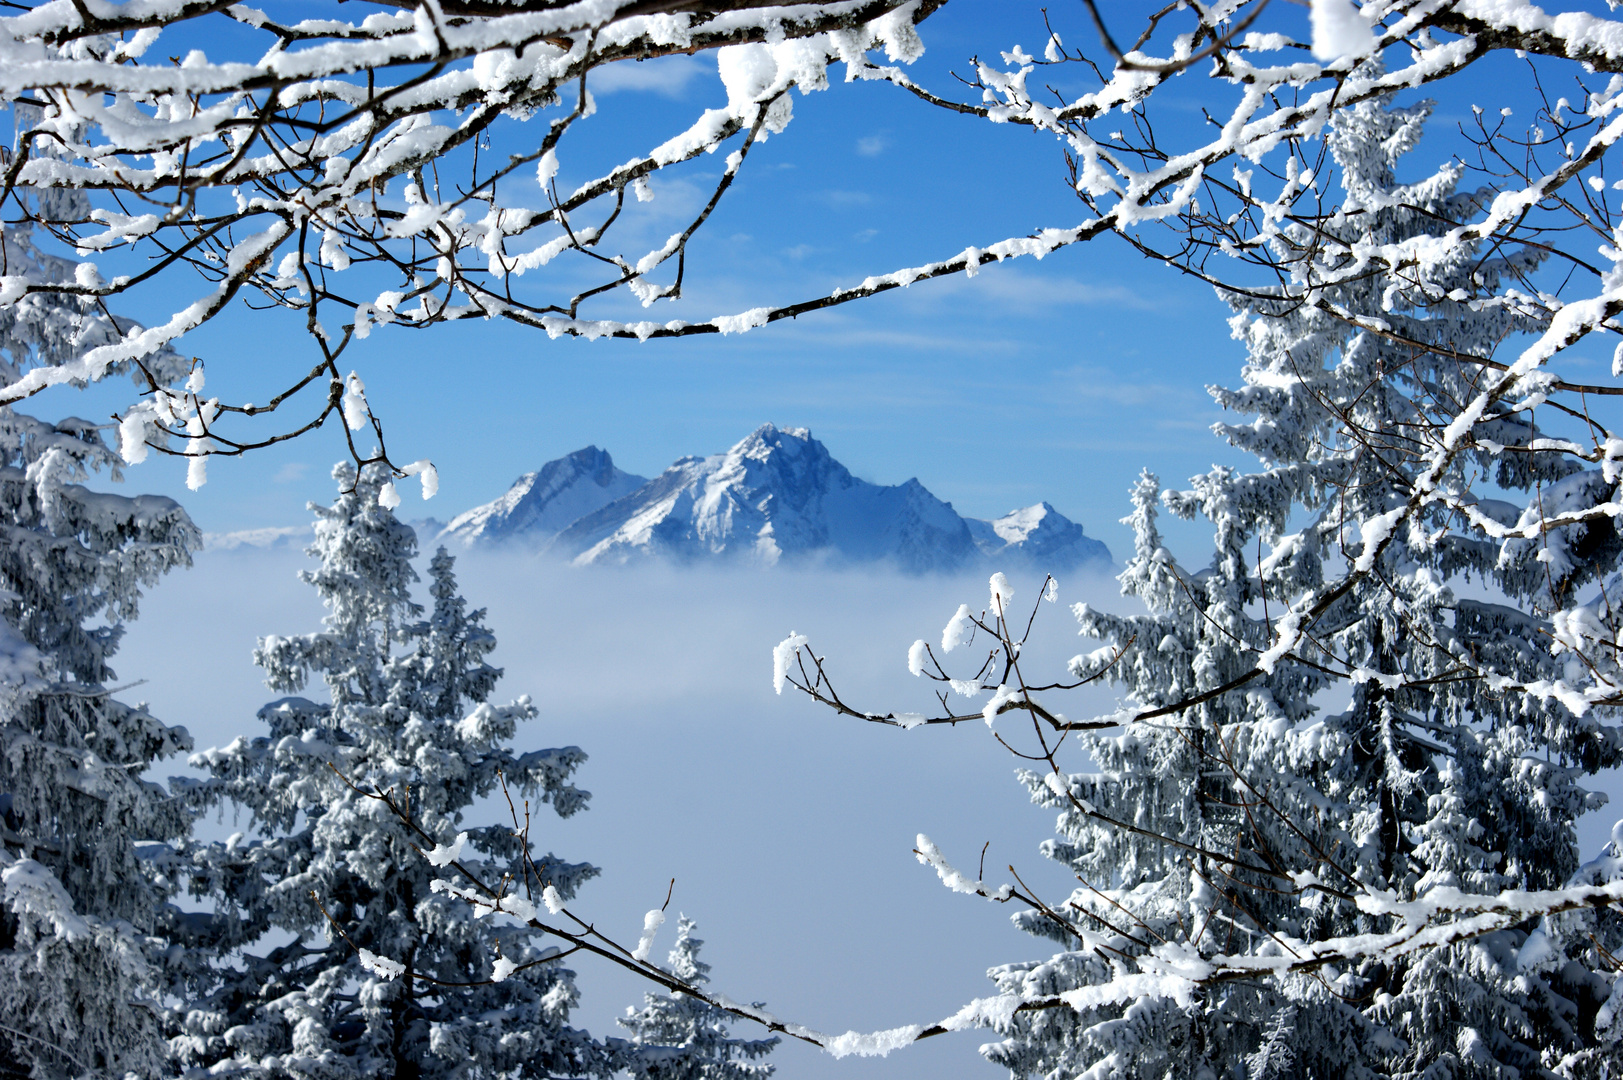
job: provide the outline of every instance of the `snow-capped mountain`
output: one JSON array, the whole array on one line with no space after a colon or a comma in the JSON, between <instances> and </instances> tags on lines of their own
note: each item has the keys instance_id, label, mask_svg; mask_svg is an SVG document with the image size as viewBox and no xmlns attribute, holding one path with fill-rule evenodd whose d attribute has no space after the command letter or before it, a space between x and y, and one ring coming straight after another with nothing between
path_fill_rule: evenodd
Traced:
<instances>
[{"instance_id":1,"label":"snow-capped mountain","mask_svg":"<svg viewBox=\"0 0 1623 1080\"><path fill-rule=\"evenodd\" d=\"M458 515L434 537L436 543L486 547L513 541L537 546L577 520L647 484L646 478L618 470L607 452L590 445L520 477L506 493L494 501Z\"/></svg>"},{"instance_id":2,"label":"snow-capped mountain","mask_svg":"<svg viewBox=\"0 0 1623 1080\"><path fill-rule=\"evenodd\" d=\"M662 557L684 562L723 560L770 564L808 559L839 563L886 563L911 572L948 571L972 566L1064 573L1085 564L1108 569L1112 558L1107 548L1045 501L990 521L964 517L913 479L897 485L878 485L855 477L806 429L765 424L722 454L681 458L652 481L620 470L607 452L591 445L520 477L502 497L458 515L446 526L430 518L412 522L426 551L439 544L466 549L506 548L552 554L585 565ZM303 546L310 539L310 526L207 536L209 549Z\"/></svg>"},{"instance_id":3,"label":"snow-capped mountain","mask_svg":"<svg viewBox=\"0 0 1623 1080\"><path fill-rule=\"evenodd\" d=\"M979 549L993 561L1009 566L1020 565L1038 571L1061 571L1086 562L1111 563L1111 554L1104 543L1086 536L1082 526L1065 517L1045 501L1032 506L1015 510L995 520L965 519Z\"/></svg>"},{"instance_id":4,"label":"snow-capped mountain","mask_svg":"<svg viewBox=\"0 0 1623 1080\"><path fill-rule=\"evenodd\" d=\"M212 552L235 551L245 549L292 549L307 546L313 538L313 528L309 525L268 527L220 533L203 533L203 549Z\"/></svg>"},{"instance_id":5,"label":"snow-capped mountain","mask_svg":"<svg viewBox=\"0 0 1623 1080\"><path fill-rule=\"evenodd\" d=\"M648 484L578 520L553 538L548 548L581 564L624 561L655 554L685 561L706 558L740 558L772 564L787 558L811 555L860 562L888 561L913 572L957 568L979 552L965 520L914 480L895 486L876 485L856 478L804 429L779 428L767 423L721 455L682 458Z\"/></svg>"}]
</instances>

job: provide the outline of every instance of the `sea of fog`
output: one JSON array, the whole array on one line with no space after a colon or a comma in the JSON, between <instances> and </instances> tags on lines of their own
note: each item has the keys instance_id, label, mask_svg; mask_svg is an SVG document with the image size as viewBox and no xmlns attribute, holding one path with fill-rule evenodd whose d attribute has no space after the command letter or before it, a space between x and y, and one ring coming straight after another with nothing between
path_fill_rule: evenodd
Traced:
<instances>
[{"instance_id":1,"label":"sea of fog","mask_svg":"<svg viewBox=\"0 0 1623 1080\"><path fill-rule=\"evenodd\" d=\"M916 835L925 832L960 869L974 873L985 848L985 877L994 884L1009 880L1008 865L1048 901L1062 900L1075 883L1037 850L1052 831L1052 814L1031 806L1013 774L1018 763L981 722L904 731L836 715L794 691L772 692L772 647L791 631L807 635L847 702L860 709L930 712L932 685L907 675L907 648L918 637L935 642L960 603L986 604L986 577L912 577L884 572L641 567L576 569L530 557L469 554L458 560L459 582L472 607L484 607L500 645L490 660L506 670L496 698L531 694L541 714L515 737L518 750L576 744L591 755L575 781L594 794L589 809L566 821L543 812L532 831L537 847L602 869L570 907L607 934L634 945L646 910L661 906L674 877L670 910L696 919L715 988L737 1000L760 1001L781 1017L824 1031L873 1030L938 1020L993 989L984 972L995 964L1050 956L1053 947L1013 930L1002 906L948 891L912 854ZM114 663L122 682L149 680L122 695L191 730L199 749L263 731L254 713L271 698L250 658L257 636L319 630L322 610L313 590L295 576L309 561L296 551L247 549L201 554L194 569L174 573L148 596ZM771 1058L786 1078L1002 1076L975 1052L991 1033L969 1032L933 1038L880 1059L833 1059L808 1046L786 1043ZM1061 677L1065 659L1098 643L1078 638L1068 606L1078 601L1121 612L1136 610L1107 575L1062 579L1057 604L1042 603L1022 665L1029 680ZM575 963L583 998L575 1022L599 1034L622 1034L613 1019L642 1001L643 984L588 957ZM1072 717L1110 708L1112 692L1088 687L1055 704ZM1581 823L1586 856L1609 836L1611 815L1603 811ZM1042 579L1014 576L1016 610L1030 611ZM225 816L202 824L222 836L242 825ZM486 803L469 816L477 824L506 810ZM674 935L674 918L654 946L661 958ZM157 765L156 778L185 771L179 761Z\"/></svg>"}]
</instances>

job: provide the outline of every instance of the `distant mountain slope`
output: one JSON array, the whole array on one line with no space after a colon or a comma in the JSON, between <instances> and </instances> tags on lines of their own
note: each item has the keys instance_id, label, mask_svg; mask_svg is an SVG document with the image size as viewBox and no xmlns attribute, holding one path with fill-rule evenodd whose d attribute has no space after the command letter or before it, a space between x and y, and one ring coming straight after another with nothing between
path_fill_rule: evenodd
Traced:
<instances>
[{"instance_id":1,"label":"distant mountain slope","mask_svg":"<svg viewBox=\"0 0 1623 1080\"><path fill-rule=\"evenodd\" d=\"M309 525L269 527L221 533L203 533L203 550L214 552L239 550L245 548L262 549L292 549L307 546L313 538L313 528Z\"/></svg>"},{"instance_id":2,"label":"distant mountain slope","mask_svg":"<svg viewBox=\"0 0 1623 1080\"><path fill-rule=\"evenodd\" d=\"M1040 572L1063 572L1084 563L1111 564L1111 554L1104 543L1086 536L1082 526L1065 517L1045 501L1033 506L1019 509L992 521L966 519L978 547L985 556L1000 565L1025 567Z\"/></svg>"},{"instance_id":3,"label":"distant mountain slope","mask_svg":"<svg viewBox=\"0 0 1623 1080\"><path fill-rule=\"evenodd\" d=\"M912 572L957 568L975 557L977 548L964 520L914 479L897 486L875 485L852 476L806 429L781 429L767 423L722 454L681 459L647 485L578 520L553 538L548 549L582 564L624 561L655 555L686 561L709 558L747 559L772 564L783 559L813 555L860 562L889 561Z\"/></svg>"},{"instance_id":4,"label":"distant mountain slope","mask_svg":"<svg viewBox=\"0 0 1623 1080\"><path fill-rule=\"evenodd\" d=\"M858 479L806 430L765 424L721 454L681 458L652 481L618 470L608 453L591 445L523 476L499 499L457 515L447 526L430 519L413 522L425 552L440 544L461 548L543 552L581 564L623 563L653 557L682 561L878 563L917 573L980 567L1064 574L1079 566L1110 567L1108 548L1044 501L990 521L963 517L913 479L890 487ZM208 535L209 549L304 546L311 534L309 526Z\"/></svg>"},{"instance_id":5,"label":"distant mountain slope","mask_svg":"<svg viewBox=\"0 0 1623 1080\"><path fill-rule=\"evenodd\" d=\"M645 478L618 470L608 453L591 445L519 478L507 492L494 501L456 516L435 538L435 542L463 546L493 546L513 541L537 547L572 523L648 483Z\"/></svg>"}]
</instances>

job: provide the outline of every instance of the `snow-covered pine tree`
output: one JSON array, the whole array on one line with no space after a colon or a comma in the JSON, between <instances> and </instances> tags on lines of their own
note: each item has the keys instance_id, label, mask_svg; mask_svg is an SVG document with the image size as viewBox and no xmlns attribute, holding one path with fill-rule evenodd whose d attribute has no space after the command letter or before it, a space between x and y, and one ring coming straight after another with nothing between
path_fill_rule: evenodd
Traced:
<instances>
[{"instance_id":1,"label":"snow-covered pine tree","mask_svg":"<svg viewBox=\"0 0 1623 1080\"><path fill-rule=\"evenodd\" d=\"M611 1073L614 1051L567 1024L577 994L572 977L530 928L477 918L468 903L430 888L439 876L461 881L453 862L489 881L523 879L528 839L510 826L463 827L463 816L476 800L499 790L501 782L566 817L582 808L589 796L568 781L586 756L575 747L516 754L508 747L518 723L537 714L527 696L504 706L487 701L501 672L485 662L496 640L458 593L450 558L442 549L430 564L432 608L425 620L410 596L416 538L377 498L386 472L370 468L359 476L347 463L334 470L342 494L331 507L315 506L317 569L302 573L329 608L323 632L262 639L255 655L273 689L291 694L319 675L331 701L284 696L259 711L270 733L193 756L213 777L187 785L200 807L232 802L250 812L253 834L193 849L199 890L228 915L219 940L232 949L213 970L214 984L192 1007L173 1045L185 1063L269 1075L345 1077L579 1076ZM530 870L567 897L597 870L548 855ZM382 792L410 814L411 826L375 795Z\"/></svg>"},{"instance_id":2,"label":"snow-covered pine tree","mask_svg":"<svg viewBox=\"0 0 1623 1080\"><path fill-rule=\"evenodd\" d=\"M119 479L119 461L96 424L74 418L51 423L0 406L0 768L0 1074L33 1077L151 1075L162 1069L161 1004L166 988L164 935L171 918L162 866L166 845L187 833L191 817L178 802L140 776L150 764L191 746L187 733L113 698L111 660L126 620L135 617L141 591L174 566L188 565L201 536L176 502L157 496L124 497L83 487L93 471ZM86 348L120 337L127 324L110 319L93 303L40 293L0 309L0 381L10 382L29 368L67 363ZM7 228L3 240L8 266L71 281L75 264L39 251L27 230ZM167 352L151 362L168 377L179 373L178 359Z\"/></svg>"},{"instance_id":3,"label":"snow-covered pine tree","mask_svg":"<svg viewBox=\"0 0 1623 1080\"><path fill-rule=\"evenodd\" d=\"M1237 979L1166 993L1149 976L1139 992L1086 993L1132 972L1152 946L1181 947L1188 956L1280 954L1286 943L1391 931L1403 920L1360 909L1359 894L1409 901L1440 885L1478 893L1563 887L1578 869L1574 819L1603 800L1579 787L1581 775L1618 764L1623 732L1607 708L1575 715L1557 700L1504 690L1559 678L1565 662L1551 657L1548 613L1616 567L1621 546L1609 523L1574 528L1547 541L1495 543L1437 502L1314 622L1308 644L1259 669L1288 604L1345 576L1377 534L1366 526L1404 505L1435 438L1475 394L1483 357L1516 332L1540 329L1536 307L1515 295L1539 262L1536 253L1462 245L1399 271L1371 261L1367 274L1301 298L1340 270L1358 247L1441 234L1481 197L1454 191L1461 169L1453 164L1412 185L1396 181L1396 161L1417 142L1430 106L1371 101L1339 112L1327 137L1345 195L1339 213L1281 233L1274 251L1292 279L1278 290L1232 295L1234 333L1250 350L1241 390L1213 390L1222 406L1252 419L1218 426L1220 435L1261 462L1254 472L1216 467L1185 492L1165 491L1147 472L1133 493L1136 550L1120 581L1151 613L1126 619L1077 606L1083 632L1109 645L1072 663L1079 677L1107 671L1137 709L1200 702L1124 730L1079 734L1093 771L1063 777L1024 773L1034 801L1059 811L1059 837L1044 848L1083 882L1063 907L1016 916L1025 929L1068 946L1054 959L995 970L999 987L1026 1000L1081 990L1076 1006L1009 1014L989 1055L1016 1076L1221 1077L1499 1077L1617 1072L1617 1026L1602 1008L1615 984L1618 925L1566 916L1484 935L1462 945L1365 960L1277 980ZM1480 449L1457 459L1440 483L1462 493L1488 485L1530 504L1604 499L1616 484L1554 448L1535 451L1534 401L1500 404L1476 426ZM1185 571L1164 547L1156 526L1157 497L1178 516L1211 521L1216 550L1208 568ZM1482 513L1511 524L1521 512L1507 502L1470 496ZM1486 441L1529 449L1508 458Z\"/></svg>"},{"instance_id":4,"label":"snow-covered pine tree","mask_svg":"<svg viewBox=\"0 0 1623 1080\"><path fill-rule=\"evenodd\" d=\"M638 1012L628 1007L627 1017L617 1021L632 1033L632 1052L628 1055L627 1072L637 1080L765 1080L774 1073L774 1066L760 1061L781 1041L776 1036L762 1040L745 1040L729 1036L729 1015L720 1008L680 992L645 994L645 1007ZM709 981L710 965L698 959L703 940L693 937L694 921L679 915L677 936L665 969L690 986L701 986Z\"/></svg>"}]
</instances>

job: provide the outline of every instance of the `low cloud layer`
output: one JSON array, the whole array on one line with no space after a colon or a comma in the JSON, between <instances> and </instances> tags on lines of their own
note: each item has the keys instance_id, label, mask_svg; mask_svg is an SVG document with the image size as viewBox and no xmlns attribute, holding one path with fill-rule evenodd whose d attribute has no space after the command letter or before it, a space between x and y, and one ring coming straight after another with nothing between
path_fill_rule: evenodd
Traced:
<instances>
[{"instance_id":1,"label":"low cloud layer","mask_svg":"<svg viewBox=\"0 0 1623 1080\"><path fill-rule=\"evenodd\" d=\"M1035 850L1052 826L1012 779L1015 762L980 722L907 732L839 717L790 692L772 694L771 647L793 630L807 635L853 705L928 711L929 688L906 673L907 647L919 636L935 641L959 604L985 605L986 579L641 567L576 571L541 559L468 555L458 561L460 583L471 604L486 607L500 645L491 660L507 669L497 697L534 696L542 717L518 733L519 747L579 744L591 755L578 781L594 793L590 809L567 822L538 817L537 846L604 869L579 903L604 930L634 942L644 911L660 905L671 877L677 878L671 907L697 919L718 989L812 1026L839 1031L936 1019L989 990L985 967L1052 951L1009 927L1004 909L946 892L910 852L917 832L927 832L950 857L972 868L988 840L987 874L1002 881L1011 862L1036 886L1063 897L1067 883ZM160 717L189 726L200 748L261 731L253 713L271 698L249 658L256 636L319 630L321 611L313 590L294 577L306 560L294 551L205 552L194 570L172 577L150 596L120 655L119 675L151 680L127 697L147 696ZM979 1035L936 1040L881 1062L834 1062L814 1051L785 1047L776 1056L787 1076L997 1075L974 1054ZM1115 583L1096 578L1062 583L1060 604L1043 604L1029 663L1053 674L1080 647L1066 601L1108 601ZM595 1031L614 1034L613 1016L641 1001L642 986L583 960L581 1021ZM1015 580L1021 607L1036 600L1040 581ZM208 824L230 832L246 822Z\"/></svg>"},{"instance_id":2,"label":"low cloud layer","mask_svg":"<svg viewBox=\"0 0 1623 1080\"><path fill-rule=\"evenodd\" d=\"M660 905L674 876L672 908L697 919L717 989L821 1030L874 1029L938 1019L991 989L983 974L990 965L1050 955L1053 947L1012 930L1006 908L947 892L910 852L917 833L927 833L960 868L974 873L985 844L984 876L1002 883L1011 863L1044 898L1059 903L1075 884L1036 850L1052 833L1052 816L1031 806L1011 775L1017 764L981 722L903 731L838 716L791 691L772 693L771 647L792 631L806 635L849 703L860 709L931 711L930 685L907 675L907 648L918 637L935 643L960 603L986 604L986 578L910 577L888 573L638 567L576 570L534 557L464 555L458 562L460 584L471 605L485 607L500 646L490 659L507 670L496 697L534 696L542 716L517 734L519 749L578 744L590 754L578 781L594 794L589 810L564 823L542 813L534 830L538 848L603 868L576 905L606 933L634 944L645 911ZM125 699L149 698L158 716L190 727L200 748L261 732L253 713L271 698L249 658L257 636L317 631L322 613L313 590L295 577L307 560L293 550L211 552L152 592L117 661L121 678L150 680ZM773 1055L783 1075L802 1078L1000 1076L974 1052L985 1032L929 1040L887 1059L834 1061L808 1048L786 1046ZM1077 637L1068 605L1081 600L1115 611L1134 610L1106 576L1061 581L1058 604L1042 604L1023 664L1031 680L1061 676L1065 659L1098 643ZM598 1034L616 1034L613 1018L641 1000L643 985L583 959L580 1022ZM1109 708L1113 693L1090 689L1052 703L1074 717ZM1024 614L1037 599L1040 579L1015 576L1015 608ZM970 675L980 642L951 656ZM998 724L1012 740L1023 731L1012 715ZM230 832L247 824L225 821L204 826ZM669 933L653 945L656 959L670 947Z\"/></svg>"}]
</instances>

